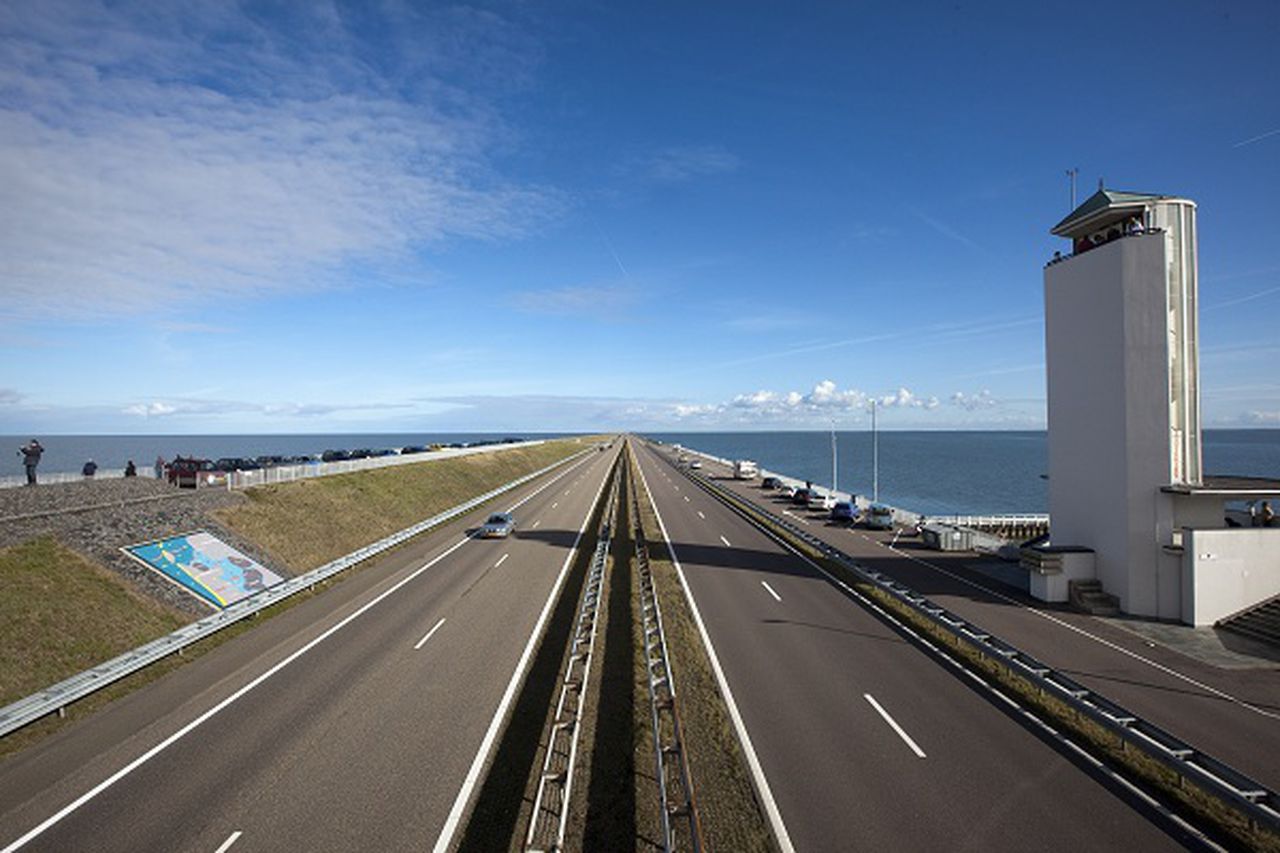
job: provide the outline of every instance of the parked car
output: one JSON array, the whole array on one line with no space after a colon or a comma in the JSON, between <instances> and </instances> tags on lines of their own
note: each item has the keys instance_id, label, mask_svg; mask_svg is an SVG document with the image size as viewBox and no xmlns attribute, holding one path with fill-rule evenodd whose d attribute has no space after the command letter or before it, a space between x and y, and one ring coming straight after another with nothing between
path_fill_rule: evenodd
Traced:
<instances>
[{"instance_id":1,"label":"parked car","mask_svg":"<svg viewBox=\"0 0 1280 853\"><path fill-rule=\"evenodd\" d=\"M808 510L829 512L834 506L836 501L833 495L815 489L810 490L806 505Z\"/></svg>"},{"instance_id":2,"label":"parked car","mask_svg":"<svg viewBox=\"0 0 1280 853\"><path fill-rule=\"evenodd\" d=\"M369 457L382 457L394 455L397 455L397 451L389 448L383 448L385 449L370 450L368 453Z\"/></svg>"},{"instance_id":3,"label":"parked car","mask_svg":"<svg viewBox=\"0 0 1280 853\"><path fill-rule=\"evenodd\" d=\"M774 490L780 488L782 485L781 481L776 477L772 476L767 476L761 481L760 488L764 490Z\"/></svg>"},{"instance_id":4,"label":"parked car","mask_svg":"<svg viewBox=\"0 0 1280 853\"><path fill-rule=\"evenodd\" d=\"M479 529L476 535L480 538L504 538L514 531L516 524L514 517L508 513L495 513L490 515L486 521Z\"/></svg>"},{"instance_id":5,"label":"parked car","mask_svg":"<svg viewBox=\"0 0 1280 853\"><path fill-rule=\"evenodd\" d=\"M795 486L787 484L781 484L779 487L779 495L784 498L789 500L794 498L798 490Z\"/></svg>"},{"instance_id":6,"label":"parked car","mask_svg":"<svg viewBox=\"0 0 1280 853\"><path fill-rule=\"evenodd\" d=\"M426 446L414 445L402 447L400 451L401 455L405 455L426 452L427 450Z\"/></svg>"},{"instance_id":7,"label":"parked car","mask_svg":"<svg viewBox=\"0 0 1280 853\"><path fill-rule=\"evenodd\" d=\"M858 516L858 511L855 504L849 501L840 501L835 503L831 510L830 517L833 522L837 522L852 523L856 521Z\"/></svg>"},{"instance_id":8,"label":"parked car","mask_svg":"<svg viewBox=\"0 0 1280 853\"><path fill-rule=\"evenodd\" d=\"M348 452L347 459L361 459L368 458L374 454L373 450L366 448L360 448Z\"/></svg>"},{"instance_id":9,"label":"parked car","mask_svg":"<svg viewBox=\"0 0 1280 853\"><path fill-rule=\"evenodd\" d=\"M321 455L321 462L331 462L344 461L350 459L351 457L348 451L344 450L326 449Z\"/></svg>"},{"instance_id":10,"label":"parked car","mask_svg":"<svg viewBox=\"0 0 1280 853\"><path fill-rule=\"evenodd\" d=\"M864 516L864 525L869 529L889 530L894 528L894 517L892 507L876 504L870 507Z\"/></svg>"},{"instance_id":11,"label":"parked car","mask_svg":"<svg viewBox=\"0 0 1280 853\"><path fill-rule=\"evenodd\" d=\"M272 467L278 465L285 464L289 461L287 457L279 455L259 455L255 460L260 467Z\"/></svg>"},{"instance_id":12,"label":"parked car","mask_svg":"<svg viewBox=\"0 0 1280 853\"><path fill-rule=\"evenodd\" d=\"M193 457L184 457L178 456L166 466L167 478L168 482L181 488L197 488L202 478L206 476L213 471L213 464L210 460Z\"/></svg>"},{"instance_id":13,"label":"parked car","mask_svg":"<svg viewBox=\"0 0 1280 853\"><path fill-rule=\"evenodd\" d=\"M698 470L702 468L702 461L695 459L689 463L689 468L693 470Z\"/></svg>"},{"instance_id":14,"label":"parked car","mask_svg":"<svg viewBox=\"0 0 1280 853\"><path fill-rule=\"evenodd\" d=\"M258 463L250 459L235 457L224 457L218 459L213 463L212 470L222 472L226 472L256 470L262 467Z\"/></svg>"}]
</instances>

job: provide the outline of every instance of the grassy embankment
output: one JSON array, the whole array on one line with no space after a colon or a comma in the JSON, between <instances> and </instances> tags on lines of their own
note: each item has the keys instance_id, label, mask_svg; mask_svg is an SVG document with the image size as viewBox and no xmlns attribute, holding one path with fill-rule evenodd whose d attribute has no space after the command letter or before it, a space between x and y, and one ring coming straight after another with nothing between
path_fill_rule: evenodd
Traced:
<instances>
[{"instance_id":1,"label":"grassy embankment","mask_svg":"<svg viewBox=\"0 0 1280 853\"><path fill-rule=\"evenodd\" d=\"M219 515L220 521L261 546L295 572L305 571L590 446L591 439L551 441L541 445L322 478L249 491L249 502ZM190 617L143 596L124 579L45 537L0 551L0 705L12 702L173 630L190 621ZM52 715L0 739L0 756L13 753L120 696L137 689L252 627L254 623L244 620L187 648L183 657L170 656L66 708L66 720ZM259 618L269 618L324 590L328 583L260 612ZM329 581L336 583L361 569L357 567Z\"/></svg>"},{"instance_id":2,"label":"grassy embankment","mask_svg":"<svg viewBox=\"0 0 1280 853\"><path fill-rule=\"evenodd\" d=\"M294 573L310 570L512 480L564 458L590 445L590 438L551 441L541 445L300 481L248 490L246 503L215 512L218 521L255 543Z\"/></svg>"}]
</instances>

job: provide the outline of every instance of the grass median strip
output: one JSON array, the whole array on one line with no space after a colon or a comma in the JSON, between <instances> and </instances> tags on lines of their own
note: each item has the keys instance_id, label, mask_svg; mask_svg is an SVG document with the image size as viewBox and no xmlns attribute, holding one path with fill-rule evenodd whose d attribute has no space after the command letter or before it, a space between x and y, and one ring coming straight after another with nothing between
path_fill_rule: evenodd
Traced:
<instances>
[{"instance_id":1,"label":"grass median strip","mask_svg":"<svg viewBox=\"0 0 1280 853\"><path fill-rule=\"evenodd\" d=\"M690 769L697 795L703 837L711 849L742 851L771 851L776 849L766 820L756 798L743 754L701 638L682 591L679 578L660 534L651 499L638 475L640 523L648 541L650 565L655 591L663 614L668 653L681 704L680 711ZM654 757L648 709L640 708L645 713L637 715L637 767L651 767ZM648 779L649 791L637 791L637 800L648 797L657 802L656 780ZM643 652L636 657L643 664Z\"/></svg>"}]
</instances>

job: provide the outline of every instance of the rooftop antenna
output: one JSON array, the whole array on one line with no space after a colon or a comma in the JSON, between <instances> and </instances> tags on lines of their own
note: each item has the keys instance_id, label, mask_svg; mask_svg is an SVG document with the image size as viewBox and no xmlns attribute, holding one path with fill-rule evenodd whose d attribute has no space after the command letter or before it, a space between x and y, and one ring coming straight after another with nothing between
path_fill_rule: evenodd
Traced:
<instances>
[{"instance_id":1,"label":"rooftop antenna","mask_svg":"<svg viewBox=\"0 0 1280 853\"><path fill-rule=\"evenodd\" d=\"M1098 182L1098 190L1103 192L1104 186L1104 181L1103 177L1099 177Z\"/></svg>"},{"instance_id":2,"label":"rooftop antenna","mask_svg":"<svg viewBox=\"0 0 1280 853\"><path fill-rule=\"evenodd\" d=\"M1079 170L1078 168L1070 168L1064 173L1069 177L1070 187L1070 210L1074 211L1076 207L1076 181Z\"/></svg>"}]
</instances>

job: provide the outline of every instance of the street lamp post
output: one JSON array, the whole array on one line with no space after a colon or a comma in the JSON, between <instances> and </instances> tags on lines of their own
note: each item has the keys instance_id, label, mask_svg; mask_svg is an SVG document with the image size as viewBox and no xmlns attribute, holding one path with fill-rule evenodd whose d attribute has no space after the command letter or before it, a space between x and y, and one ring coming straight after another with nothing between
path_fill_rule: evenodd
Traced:
<instances>
[{"instance_id":1,"label":"street lamp post","mask_svg":"<svg viewBox=\"0 0 1280 853\"><path fill-rule=\"evenodd\" d=\"M873 503L878 503L878 445L877 416L878 400L872 399L872 420L873 456Z\"/></svg>"},{"instance_id":2,"label":"street lamp post","mask_svg":"<svg viewBox=\"0 0 1280 853\"><path fill-rule=\"evenodd\" d=\"M835 429L835 420L831 419L831 441L832 463L832 494L834 496L838 489L838 474L837 451L837 441Z\"/></svg>"}]
</instances>

